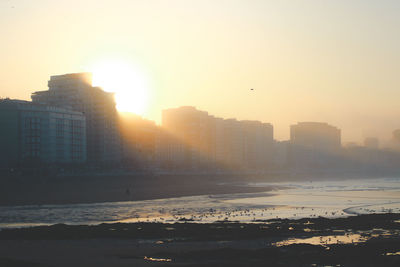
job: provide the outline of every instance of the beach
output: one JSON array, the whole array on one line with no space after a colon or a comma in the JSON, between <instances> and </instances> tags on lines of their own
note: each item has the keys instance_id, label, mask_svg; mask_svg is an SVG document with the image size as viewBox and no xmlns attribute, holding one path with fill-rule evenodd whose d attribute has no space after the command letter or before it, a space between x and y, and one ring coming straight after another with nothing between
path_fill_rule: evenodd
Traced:
<instances>
[{"instance_id":1,"label":"beach","mask_svg":"<svg viewBox=\"0 0 400 267\"><path fill-rule=\"evenodd\" d=\"M400 183L398 177L386 178L364 179L270 182L255 179L244 182L210 181L209 185L219 185L214 194L201 194L202 189L197 190L199 194L142 200L87 203L0 206L0 266L206 266L398 266L400 262Z\"/></svg>"},{"instance_id":2,"label":"beach","mask_svg":"<svg viewBox=\"0 0 400 267\"><path fill-rule=\"evenodd\" d=\"M316 218L320 217L337 218L366 214L387 213L400 213L400 183L399 178L381 178L377 179L354 179L334 181L307 181L273 182L253 181L237 183L231 182L213 181L215 193L206 193L199 187L196 194L192 195L142 200L120 201L89 203L26 205L0 206L0 228L9 228L59 224L80 225L90 225L119 222L124 223L147 222L172 223L186 221L201 223L213 223L219 221L225 221L247 223L258 222L277 218L282 219Z\"/></svg>"},{"instance_id":3,"label":"beach","mask_svg":"<svg viewBox=\"0 0 400 267\"><path fill-rule=\"evenodd\" d=\"M61 224L57 225L15 229L3 229L0 233L0 265L5 266L153 266L321 266L398 266L400 262L400 214L372 214L333 219L319 218L292 220L271 220L260 223L249 224L225 222L208 224L184 223L167 224L159 223L126 223L104 224L93 226L70 226Z\"/></svg>"},{"instance_id":4,"label":"beach","mask_svg":"<svg viewBox=\"0 0 400 267\"><path fill-rule=\"evenodd\" d=\"M126 201L131 201L155 199L210 194L262 192L272 189L267 186L260 188L247 186L247 181L266 181L266 175L259 175L223 174L219 175L213 174L156 174L147 173L125 174L102 174L58 175L44 175L32 176L27 175L17 176L3 176L0 180L0 206L60 204L92 203Z\"/></svg>"}]
</instances>

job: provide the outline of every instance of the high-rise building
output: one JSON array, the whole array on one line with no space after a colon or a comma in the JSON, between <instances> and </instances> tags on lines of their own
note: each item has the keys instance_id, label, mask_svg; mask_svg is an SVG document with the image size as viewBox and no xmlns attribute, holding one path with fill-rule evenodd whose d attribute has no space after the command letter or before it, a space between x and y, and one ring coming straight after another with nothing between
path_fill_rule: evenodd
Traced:
<instances>
[{"instance_id":1,"label":"high-rise building","mask_svg":"<svg viewBox=\"0 0 400 267\"><path fill-rule=\"evenodd\" d=\"M286 169L288 166L289 155L290 141L286 140L284 141L275 141L274 144L273 155L272 159L274 167L281 169Z\"/></svg>"},{"instance_id":2,"label":"high-rise building","mask_svg":"<svg viewBox=\"0 0 400 267\"><path fill-rule=\"evenodd\" d=\"M369 149L378 149L379 147L379 139L375 137L368 137L364 139L364 146Z\"/></svg>"},{"instance_id":3,"label":"high-rise building","mask_svg":"<svg viewBox=\"0 0 400 267\"><path fill-rule=\"evenodd\" d=\"M238 120L234 119L227 119L222 121L222 126L223 134L218 136L219 137L216 141L217 147L222 147L220 150L224 151L222 158L217 159L221 162L226 166L239 168L243 167L245 159L244 140L244 133L243 128L241 124Z\"/></svg>"},{"instance_id":4,"label":"high-rise building","mask_svg":"<svg viewBox=\"0 0 400 267\"><path fill-rule=\"evenodd\" d=\"M314 122L299 122L299 123L290 127L290 156L289 154L290 164L294 167L312 167L333 166L333 164L327 164L331 163L334 157L339 151L341 147L341 130L326 123Z\"/></svg>"},{"instance_id":5,"label":"high-rise building","mask_svg":"<svg viewBox=\"0 0 400 267\"><path fill-rule=\"evenodd\" d=\"M144 119L134 114L128 113L120 114L120 127L122 139L122 156L125 166L129 166L132 168L145 167L149 167L151 163L155 160L156 146L156 140L158 133L158 128L154 122L149 120Z\"/></svg>"},{"instance_id":6,"label":"high-rise building","mask_svg":"<svg viewBox=\"0 0 400 267\"><path fill-rule=\"evenodd\" d=\"M290 137L291 143L297 145L309 148L320 150L329 150L339 148L341 145L341 131L337 128L326 123L314 122L299 122L298 124L290 126Z\"/></svg>"},{"instance_id":7,"label":"high-rise building","mask_svg":"<svg viewBox=\"0 0 400 267\"><path fill-rule=\"evenodd\" d=\"M264 169L268 168L272 164L273 148L273 126L268 123L263 123L259 121L253 121L245 120L240 122L242 126L244 139L244 165L249 169Z\"/></svg>"},{"instance_id":8,"label":"high-rise building","mask_svg":"<svg viewBox=\"0 0 400 267\"><path fill-rule=\"evenodd\" d=\"M156 136L155 155L155 160L158 165L162 168L167 169L178 169L187 168L193 166L187 166L188 161L187 156L187 146L183 144L183 142L179 140L174 136L162 128L159 128Z\"/></svg>"},{"instance_id":9,"label":"high-rise building","mask_svg":"<svg viewBox=\"0 0 400 267\"><path fill-rule=\"evenodd\" d=\"M81 163L86 161L86 128L85 117L82 112L79 112L26 101L5 99L0 101L0 125L2 130L2 134L0 140L1 145L0 154L0 164L4 166L14 166L20 163L30 162L59 163Z\"/></svg>"},{"instance_id":10,"label":"high-rise building","mask_svg":"<svg viewBox=\"0 0 400 267\"><path fill-rule=\"evenodd\" d=\"M173 149L168 149L177 153L171 157L177 159L183 159L182 164L188 167L197 167L208 163L209 161L214 159L215 152L214 137L214 118L204 111L200 111L193 107L188 106L184 106L179 108L162 110L162 125L167 134L171 136L171 141L174 146L180 146Z\"/></svg>"},{"instance_id":11,"label":"high-rise building","mask_svg":"<svg viewBox=\"0 0 400 267\"><path fill-rule=\"evenodd\" d=\"M235 119L228 119L224 120L219 118L216 121L216 161L222 163L227 166L251 169L267 169L272 162L273 140L273 126L268 123L263 123L259 121L251 121L249 120L239 121Z\"/></svg>"},{"instance_id":12,"label":"high-rise building","mask_svg":"<svg viewBox=\"0 0 400 267\"><path fill-rule=\"evenodd\" d=\"M400 144L400 129L397 129L393 131L392 136L393 141L399 144Z\"/></svg>"},{"instance_id":13,"label":"high-rise building","mask_svg":"<svg viewBox=\"0 0 400 267\"><path fill-rule=\"evenodd\" d=\"M49 90L34 92L31 97L33 102L38 103L42 103L53 106L69 108L83 113L86 117L86 125L87 133L86 137L87 147L87 158L89 162L99 163L110 162L119 162L121 158L121 144L118 126L118 115L113 93L105 92L99 87L92 87L92 77L90 73L76 73L52 76L48 82Z\"/></svg>"},{"instance_id":14,"label":"high-rise building","mask_svg":"<svg viewBox=\"0 0 400 267\"><path fill-rule=\"evenodd\" d=\"M227 119L217 118L204 111L200 111L193 107L182 107L178 108L163 110L162 125L169 137L169 147L163 149L163 155L166 155L170 161L177 161L182 160L181 165L195 167L209 165L216 166L217 163L220 166L237 169L237 168L256 169L266 169L271 162L273 146L273 128L271 124L254 121L239 121L235 119Z\"/></svg>"}]
</instances>

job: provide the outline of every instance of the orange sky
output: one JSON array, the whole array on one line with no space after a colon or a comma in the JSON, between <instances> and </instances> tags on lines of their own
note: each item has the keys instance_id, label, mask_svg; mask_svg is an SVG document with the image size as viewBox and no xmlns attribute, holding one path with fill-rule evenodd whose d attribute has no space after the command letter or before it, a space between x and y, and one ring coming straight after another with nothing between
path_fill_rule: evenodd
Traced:
<instances>
[{"instance_id":1,"label":"orange sky","mask_svg":"<svg viewBox=\"0 0 400 267\"><path fill-rule=\"evenodd\" d=\"M289 125L301 121L325 121L342 129L344 141L359 141L368 136L389 138L392 130L400 127L400 74L400 30L400 1L344 0L331 1L305 0L278 1L256 0L178 0L114 0L110 1L92 0L53 1L49 0L1 0L0 8L0 97L29 99L32 91L46 89L49 75L86 71L108 62L121 61L135 68L135 82L120 82L114 91L132 90L127 95L131 96L133 105L139 105L143 95L148 95L143 116L159 123L162 109L184 105L192 105L220 117L235 117L239 119L254 119L273 123L277 139L288 139ZM142 80L140 90L129 88L138 84L137 80ZM121 84L129 84L126 89Z\"/></svg>"}]
</instances>

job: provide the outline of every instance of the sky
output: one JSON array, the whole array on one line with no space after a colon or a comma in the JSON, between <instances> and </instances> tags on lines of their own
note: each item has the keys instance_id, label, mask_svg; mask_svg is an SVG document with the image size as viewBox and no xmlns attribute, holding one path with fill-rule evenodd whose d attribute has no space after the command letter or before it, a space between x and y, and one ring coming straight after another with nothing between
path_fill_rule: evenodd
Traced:
<instances>
[{"instance_id":1,"label":"sky","mask_svg":"<svg viewBox=\"0 0 400 267\"><path fill-rule=\"evenodd\" d=\"M126 107L141 106L140 115L160 123L162 109L190 105L219 117L258 120L273 123L276 140L289 139L289 125L302 121L316 121L327 122L342 129L342 142L354 141L361 142L365 137L376 136L382 140L389 139L393 130L400 127L400 15L400 1L379 0L287 0L274 1L264 0L86 0L0 0L0 97L5 97L29 100L33 91L46 90L50 75L87 71L91 71L105 65L114 70L106 80L119 80L115 88L106 88L121 94ZM112 66L129 66L135 74L126 79L114 72L125 73L124 68Z\"/></svg>"}]
</instances>

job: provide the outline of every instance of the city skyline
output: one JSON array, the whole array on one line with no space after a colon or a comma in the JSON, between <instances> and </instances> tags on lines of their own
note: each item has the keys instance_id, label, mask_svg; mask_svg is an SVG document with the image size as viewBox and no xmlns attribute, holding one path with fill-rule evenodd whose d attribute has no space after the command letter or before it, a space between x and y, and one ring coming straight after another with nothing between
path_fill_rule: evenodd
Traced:
<instances>
[{"instance_id":1,"label":"city skyline","mask_svg":"<svg viewBox=\"0 0 400 267\"><path fill-rule=\"evenodd\" d=\"M114 93L105 91L101 87L93 86L91 72L52 75L48 81L48 90L31 92L32 101L5 98L0 100L1 122L4 135L1 141L2 145L14 152L12 158L5 149L2 154L2 166L15 167L19 165L26 166L43 163L68 164L82 163L82 166L98 166L103 165L154 170L208 170L270 171L276 170L303 171L323 169L362 170L381 168L388 170L395 168L399 150L398 129L393 131L391 146L381 146L378 138L370 137L364 139L363 145L342 143L342 129L326 122L299 122L290 126L290 140L279 141L274 138L274 126L270 123L257 120L238 120L234 118L221 118L192 106L182 106L162 110L162 126L136 115L117 112Z\"/></svg>"},{"instance_id":2,"label":"city skyline","mask_svg":"<svg viewBox=\"0 0 400 267\"><path fill-rule=\"evenodd\" d=\"M61 85L60 89L67 88L73 89L76 86L75 90L82 87L95 88L99 93L104 92L108 99L111 96L114 107L121 116L125 116L131 114L137 116L140 118L147 119L147 118L131 111L118 110L118 103L115 97L116 93L107 91L102 87L97 85L91 72L83 72L79 73L71 73L55 75L50 76L50 80L48 80L48 88L51 92L53 85L56 89ZM371 139L377 139L373 142L378 142L377 149L382 142L382 148L390 148L392 144L394 132L398 129L394 129L390 132L391 138L383 141L376 136L367 136L357 141L346 141L342 142L342 134L339 143L342 146L369 146L364 142L368 142ZM49 102L50 106L59 106L56 104L65 102L63 105L69 108L81 106L80 101L76 102L70 102L74 99L78 99L76 94L75 96L67 94L63 96L69 96L63 99L55 96L54 100L49 101L46 95L44 103ZM314 121L307 120L309 121L299 121L289 125L288 130L289 136L285 139L276 138L274 126L274 141L287 141L291 140L291 129L297 124L307 124L311 125L326 124L330 122ZM228 117L222 118L213 114L212 117L216 119L231 120L238 120L239 122L252 121L270 124L270 122L263 121L250 118L244 119L240 119L233 117ZM41 100L43 93L47 94L48 91L36 91L31 93L31 98L33 102L44 102ZM171 107L161 110L161 114L168 110L187 108L192 108L197 109L197 106L184 105L176 107ZM150 119L154 124L165 128L162 121L158 122ZM7 99L19 101L21 100L7 97L2 99L8 100ZM208 114L208 111L204 111L200 110L200 112L204 112ZM338 130L342 133L342 128ZM107 82L111 83L112 79ZM58 85L59 81L61 81L60 85Z\"/></svg>"},{"instance_id":3,"label":"city skyline","mask_svg":"<svg viewBox=\"0 0 400 267\"><path fill-rule=\"evenodd\" d=\"M377 3L370 1L279 1L250 1L198 1L121 1L31 1L2 1L0 8L1 35L7 36L0 45L1 97L29 100L31 91L44 90L48 77L54 74L93 71L102 74L96 85L109 86L111 80L118 80L118 88L104 88L117 93L117 99L131 99L133 109L138 108L144 117L160 123L162 109L186 105L196 106L220 117L258 120L273 123L277 140L288 140L288 126L300 121L327 121L343 129L343 141L363 142L364 138L375 136L384 142L390 138L393 129L399 128L397 100L400 96L398 72L400 59L398 27L400 23L397 13L399 2L389 0ZM121 83L119 78L129 68L135 79ZM104 77L104 73L111 72L115 66L121 69L111 77ZM122 88L126 82L134 87Z\"/></svg>"}]
</instances>

